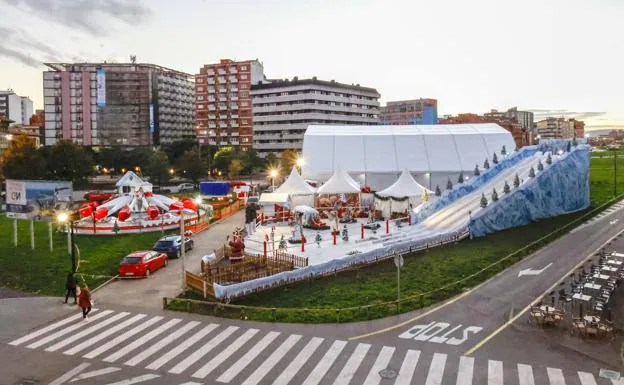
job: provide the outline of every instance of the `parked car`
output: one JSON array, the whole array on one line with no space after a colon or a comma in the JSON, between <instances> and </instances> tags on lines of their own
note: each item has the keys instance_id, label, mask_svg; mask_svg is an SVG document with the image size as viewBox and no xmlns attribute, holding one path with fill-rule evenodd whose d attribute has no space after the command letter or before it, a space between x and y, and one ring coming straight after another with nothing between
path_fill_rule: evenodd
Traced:
<instances>
[{"instance_id":1,"label":"parked car","mask_svg":"<svg viewBox=\"0 0 624 385\"><path fill-rule=\"evenodd\" d=\"M168 263L168 258L167 254L154 251L139 251L130 254L123 258L119 267L119 276L123 277L142 276L149 277L151 273L167 265Z\"/></svg>"},{"instance_id":2,"label":"parked car","mask_svg":"<svg viewBox=\"0 0 624 385\"><path fill-rule=\"evenodd\" d=\"M191 192L195 190L195 185L191 183L183 183L178 186L178 191L181 192Z\"/></svg>"},{"instance_id":3,"label":"parked car","mask_svg":"<svg viewBox=\"0 0 624 385\"><path fill-rule=\"evenodd\" d=\"M153 186L152 188L152 192L155 193L170 193L171 191L169 188L165 187L157 186Z\"/></svg>"},{"instance_id":4,"label":"parked car","mask_svg":"<svg viewBox=\"0 0 624 385\"><path fill-rule=\"evenodd\" d=\"M181 254L181 236L167 236L159 239L154 246L152 250L163 253L166 253L168 257L173 258L179 258ZM194 240L188 237L185 237L185 251L193 249L194 245Z\"/></svg>"},{"instance_id":5,"label":"parked car","mask_svg":"<svg viewBox=\"0 0 624 385\"><path fill-rule=\"evenodd\" d=\"M105 192L101 191L90 191L84 194L84 199L87 201L91 201L100 202L105 201L111 198L112 197L112 193Z\"/></svg>"}]
</instances>

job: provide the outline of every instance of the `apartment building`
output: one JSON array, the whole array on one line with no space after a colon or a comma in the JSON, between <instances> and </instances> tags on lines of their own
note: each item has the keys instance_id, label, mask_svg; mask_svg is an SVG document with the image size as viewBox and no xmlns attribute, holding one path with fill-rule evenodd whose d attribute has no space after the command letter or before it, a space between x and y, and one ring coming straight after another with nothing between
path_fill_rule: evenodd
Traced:
<instances>
[{"instance_id":1,"label":"apartment building","mask_svg":"<svg viewBox=\"0 0 624 385\"><path fill-rule=\"evenodd\" d=\"M394 101L389 101L386 105L381 108L379 116L381 125L410 125L437 124L438 119L437 112L437 99L424 98L414 100Z\"/></svg>"},{"instance_id":2,"label":"apartment building","mask_svg":"<svg viewBox=\"0 0 624 385\"><path fill-rule=\"evenodd\" d=\"M548 117L545 119L537 122L536 124L540 140L557 139L571 139L575 138L582 139L584 138L584 122L574 119L569 119L553 117Z\"/></svg>"},{"instance_id":3,"label":"apartment building","mask_svg":"<svg viewBox=\"0 0 624 385\"><path fill-rule=\"evenodd\" d=\"M8 90L6 91L0 91L0 113L12 121L11 125L28 125L33 114L33 102L27 97L17 95L13 90Z\"/></svg>"},{"instance_id":4,"label":"apartment building","mask_svg":"<svg viewBox=\"0 0 624 385\"><path fill-rule=\"evenodd\" d=\"M272 80L253 85L251 91L253 102L253 147L261 157L288 149L302 150L304 134L309 124L368 125L377 125L379 121L379 92L373 88L344 84L333 81L325 81L314 78L300 80L296 77L291 80Z\"/></svg>"},{"instance_id":5,"label":"apartment building","mask_svg":"<svg viewBox=\"0 0 624 385\"><path fill-rule=\"evenodd\" d=\"M194 85L192 75L152 64L133 63L47 63L48 70L43 72L45 127L45 145L52 145L61 139L70 140L86 146L156 146L195 137L194 122Z\"/></svg>"},{"instance_id":6,"label":"apartment building","mask_svg":"<svg viewBox=\"0 0 624 385\"><path fill-rule=\"evenodd\" d=\"M264 71L262 63L257 60L235 61L228 59L222 59L216 64L207 64L200 68L199 73L195 75L195 93L197 138L200 144L208 144L216 146L240 146L244 149L251 148L253 143L251 87L264 79Z\"/></svg>"}]
</instances>

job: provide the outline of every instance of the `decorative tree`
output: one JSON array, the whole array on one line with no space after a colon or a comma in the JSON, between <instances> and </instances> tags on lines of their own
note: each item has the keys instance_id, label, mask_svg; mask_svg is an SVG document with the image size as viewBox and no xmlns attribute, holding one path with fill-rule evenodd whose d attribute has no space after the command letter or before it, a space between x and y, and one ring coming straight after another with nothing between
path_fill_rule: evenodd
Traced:
<instances>
[{"instance_id":1,"label":"decorative tree","mask_svg":"<svg viewBox=\"0 0 624 385\"><path fill-rule=\"evenodd\" d=\"M498 159L496 153L494 153L492 158L492 162L495 164L498 164Z\"/></svg>"},{"instance_id":2,"label":"decorative tree","mask_svg":"<svg viewBox=\"0 0 624 385\"><path fill-rule=\"evenodd\" d=\"M519 148L517 145L514 150L516 152L520 151L519 150Z\"/></svg>"},{"instance_id":3,"label":"decorative tree","mask_svg":"<svg viewBox=\"0 0 624 385\"><path fill-rule=\"evenodd\" d=\"M544 167L541 161L542 160L538 160L537 169L539 171L543 171Z\"/></svg>"},{"instance_id":4,"label":"decorative tree","mask_svg":"<svg viewBox=\"0 0 624 385\"><path fill-rule=\"evenodd\" d=\"M460 173L458 177L458 181L456 181L460 184L464 182L464 178L463 171L461 172Z\"/></svg>"},{"instance_id":5,"label":"decorative tree","mask_svg":"<svg viewBox=\"0 0 624 385\"><path fill-rule=\"evenodd\" d=\"M518 188L520 184L520 180L518 174L516 174L514 178L513 185L514 183L514 188Z\"/></svg>"},{"instance_id":6,"label":"decorative tree","mask_svg":"<svg viewBox=\"0 0 624 385\"><path fill-rule=\"evenodd\" d=\"M501 155L503 155L503 156L507 155L507 153L505 145L503 145L501 151Z\"/></svg>"},{"instance_id":7,"label":"decorative tree","mask_svg":"<svg viewBox=\"0 0 624 385\"><path fill-rule=\"evenodd\" d=\"M480 174L479 167L478 169L478 164L476 164L475 166L474 173L473 171L474 176L479 176Z\"/></svg>"},{"instance_id":8,"label":"decorative tree","mask_svg":"<svg viewBox=\"0 0 624 385\"><path fill-rule=\"evenodd\" d=\"M532 165L529 171L529 177L534 178L535 176L535 171L533 167Z\"/></svg>"},{"instance_id":9,"label":"decorative tree","mask_svg":"<svg viewBox=\"0 0 624 385\"><path fill-rule=\"evenodd\" d=\"M488 205L488 203L487 199L483 193L482 192L482 196L480 201L480 205L483 209L484 208Z\"/></svg>"},{"instance_id":10,"label":"decorative tree","mask_svg":"<svg viewBox=\"0 0 624 385\"><path fill-rule=\"evenodd\" d=\"M546 160L546 163L550 165L551 163L552 165L552 158L550 153L549 152Z\"/></svg>"},{"instance_id":11,"label":"decorative tree","mask_svg":"<svg viewBox=\"0 0 624 385\"><path fill-rule=\"evenodd\" d=\"M566 148L567 153L568 152L572 151L571 150L571 144L568 140Z\"/></svg>"},{"instance_id":12,"label":"decorative tree","mask_svg":"<svg viewBox=\"0 0 624 385\"><path fill-rule=\"evenodd\" d=\"M492 193L491 198L493 202L494 202L498 201L499 197L498 199L498 194L495 188L494 187Z\"/></svg>"},{"instance_id":13,"label":"decorative tree","mask_svg":"<svg viewBox=\"0 0 624 385\"><path fill-rule=\"evenodd\" d=\"M438 184L437 186L436 184L435 192L435 196L440 196L442 195L441 191Z\"/></svg>"},{"instance_id":14,"label":"decorative tree","mask_svg":"<svg viewBox=\"0 0 624 385\"><path fill-rule=\"evenodd\" d=\"M509 193L510 191L510 187L507 182L506 180L505 183L504 188L503 190L505 194Z\"/></svg>"},{"instance_id":15,"label":"decorative tree","mask_svg":"<svg viewBox=\"0 0 624 385\"><path fill-rule=\"evenodd\" d=\"M450 177L447 182L446 188L447 190L451 190L453 189L453 185L450 179Z\"/></svg>"},{"instance_id":16,"label":"decorative tree","mask_svg":"<svg viewBox=\"0 0 624 385\"><path fill-rule=\"evenodd\" d=\"M490 165L488 159L486 158L483 166L486 170L490 168Z\"/></svg>"},{"instance_id":17,"label":"decorative tree","mask_svg":"<svg viewBox=\"0 0 624 385\"><path fill-rule=\"evenodd\" d=\"M576 139L576 136L573 137L572 146L575 146L576 147L578 143Z\"/></svg>"}]
</instances>

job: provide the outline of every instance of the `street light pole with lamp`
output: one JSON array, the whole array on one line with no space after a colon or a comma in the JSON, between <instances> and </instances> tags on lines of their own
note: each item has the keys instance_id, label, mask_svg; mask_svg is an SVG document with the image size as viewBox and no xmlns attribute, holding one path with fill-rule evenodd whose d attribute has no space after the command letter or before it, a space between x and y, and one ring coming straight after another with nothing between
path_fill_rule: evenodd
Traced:
<instances>
[{"instance_id":1,"label":"street light pole with lamp","mask_svg":"<svg viewBox=\"0 0 624 385\"><path fill-rule=\"evenodd\" d=\"M273 192L275 189L275 179L278 175L278 171L276 169L272 169L269 174L271 178L272 190Z\"/></svg>"},{"instance_id":2,"label":"street light pole with lamp","mask_svg":"<svg viewBox=\"0 0 624 385\"><path fill-rule=\"evenodd\" d=\"M70 214L64 213L60 213L57 217L57 221L62 224L66 224L68 227L68 239L69 253L71 256L72 269L72 273L76 272L75 244L74 241L74 228L73 221Z\"/></svg>"},{"instance_id":3,"label":"street light pole with lamp","mask_svg":"<svg viewBox=\"0 0 624 385\"><path fill-rule=\"evenodd\" d=\"M296 165L300 174L302 173L302 167L305 163L303 158L301 157L299 157L296 161Z\"/></svg>"}]
</instances>

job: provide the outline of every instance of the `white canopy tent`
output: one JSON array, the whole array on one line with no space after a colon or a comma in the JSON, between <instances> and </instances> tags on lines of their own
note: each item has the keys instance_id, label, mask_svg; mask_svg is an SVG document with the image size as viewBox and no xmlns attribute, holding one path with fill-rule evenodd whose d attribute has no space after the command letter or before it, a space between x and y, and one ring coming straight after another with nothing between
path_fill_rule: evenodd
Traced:
<instances>
[{"instance_id":1,"label":"white canopy tent","mask_svg":"<svg viewBox=\"0 0 624 385\"><path fill-rule=\"evenodd\" d=\"M390 199L387 200L375 199L375 209L381 210L385 217L389 217L393 211L401 212L409 208L410 203L414 207L419 204L420 204L424 193L430 193L432 192L419 184L406 168L404 171L396 182L384 190L377 192L377 196L385 197L389 197ZM396 200L391 198L407 198L408 199Z\"/></svg>"},{"instance_id":2,"label":"white canopy tent","mask_svg":"<svg viewBox=\"0 0 624 385\"><path fill-rule=\"evenodd\" d=\"M317 194L335 194L358 193L360 192L360 187L359 183L354 180L344 169L339 166L337 166L332 176L321 186L317 190Z\"/></svg>"},{"instance_id":3,"label":"white canopy tent","mask_svg":"<svg viewBox=\"0 0 624 385\"><path fill-rule=\"evenodd\" d=\"M289 194L290 206L293 207L299 205L303 205L312 206L314 203L314 197L315 189L304 180L297 171L295 166L284 183L275 190L275 193L282 194Z\"/></svg>"}]
</instances>

